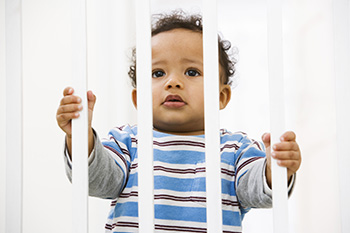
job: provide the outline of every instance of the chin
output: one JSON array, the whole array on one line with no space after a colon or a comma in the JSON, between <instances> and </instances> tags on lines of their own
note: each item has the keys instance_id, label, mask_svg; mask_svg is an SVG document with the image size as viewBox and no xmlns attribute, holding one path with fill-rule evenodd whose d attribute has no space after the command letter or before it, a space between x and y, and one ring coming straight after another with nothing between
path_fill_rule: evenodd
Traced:
<instances>
[{"instance_id":1,"label":"chin","mask_svg":"<svg viewBox=\"0 0 350 233\"><path fill-rule=\"evenodd\" d=\"M165 132L177 134L202 134L202 131L204 135L204 124L203 127L193 127L193 124L190 125L190 128L188 124L180 123L173 124L166 122L168 123L162 124L155 124L153 125L156 130L163 132Z\"/></svg>"}]
</instances>

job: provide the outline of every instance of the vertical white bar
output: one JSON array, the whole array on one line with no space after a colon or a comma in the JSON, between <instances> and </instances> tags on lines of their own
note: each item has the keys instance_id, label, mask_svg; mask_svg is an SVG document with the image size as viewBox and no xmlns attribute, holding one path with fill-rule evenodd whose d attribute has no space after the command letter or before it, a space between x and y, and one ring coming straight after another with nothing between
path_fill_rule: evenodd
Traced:
<instances>
[{"instance_id":1,"label":"vertical white bar","mask_svg":"<svg viewBox=\"0 0 350 233\"><path fill-rule=\"evenodd\" d=\"M136 40L137 88L137 100L138 134L138 179L139 225L139 232L154 232L154 197L153 190L154 186L153 169L153 133L152 102L151 63L151 27L150 0L138 0L136 3Z\"/></svg>"},{"instance_id":2,"label":"vertical white bar","mask_svg":"<svg viewBox=\"0 0 350 233\"><path fill-rule=\"evenodd\" d=\"M204 89L205 111L205 121L206 161L206 179L207 215L207 232L209 233L222 232L222 203L221 172L220 140L219 119L219 87L218 44L217 21L217 2L213 0L203 0L203 35Z\"/></svg>"},{"instance_id":3,"label":"vertical white bar","mask_svg":"<svg viewBox=\"0 0 350 233\"><path fill-rule=\"evenodd\" d=\"M82 101L83 109L80 114L80 117L72 122L72 155L73 165L72 172L73 194L73 233L88 233L88 116L86 91L87 85L87 47L86 14L86 0L71 0L72 12L72 74L74 94L81 97Z\"/></svg>"},{"instance_id":4,"label":"vertical white bar","mask_svg":"<svg viewBox=\"0 0 350 233\"><path fill-rule=\"evenodd\" d=\"M21 233L22 231L23 210L22 206L23 202L23 144L23 136L22 93L22 9L21 0L6 0L5 5L6 61L6 157L6 224L5 228L7 233Z\"/></svg>"},{"instance_id":5,"label":"vertical white bar","mask_svg":"<svg viewBox=\"0 0 350 233\"><path fill-rule=\"evenodd\" d=\"M283 54L282 31L282 0L267 0L267 12L268 55L269 86L270 98L270 116L271 138L271 145L279 142L279 137L285 132L285 120L284 97L283 68ZM272 159L271 161L273 200L273 225L274 233L284 233L288 232L288 204L287 181L287 172L285 168L278 166L276 160Z\"/></svg>"},{"instance_id":6,"label":"vertical white bar","mask_svg":"<svg viewBox=\"0 0 350 233\"><path fill-rule=\"evenodd\" d=\"M349 200L350 192L349 178L350 176L350 159L348 155L348 143L350 140L349 130L350 132L350 107L349 103L350 97L350 48L350 33L349 0L333 0L334 36L334 60L336 92L336 112L337 146L337 152L339 167L340 200L341 222L341 228L343 233L350 232L350 198Z\"/></svg>"}]
</instances>

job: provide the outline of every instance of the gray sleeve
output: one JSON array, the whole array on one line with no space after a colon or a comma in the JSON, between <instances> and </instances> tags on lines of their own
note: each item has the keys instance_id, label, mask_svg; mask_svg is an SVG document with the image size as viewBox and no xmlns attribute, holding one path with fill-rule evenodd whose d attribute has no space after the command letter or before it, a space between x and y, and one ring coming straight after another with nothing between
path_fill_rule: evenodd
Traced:
<instances>
[{"instance_id":1,"label":"gray sleeve","mask_svg":"<svg viewBox=\"0 0 350 233\"><path fill-rule=\"evenodd\" d=\"M265 175L266 159L260 159L255 162L255 165L242 176L239 182L237 190L237 197L244 208L250 207L257 208L272 208L272 189L268 186ZM288 196L291 195L294 188L296 174L293 174L289 182L288 187Z\"/></svg>"},{"instance_id":2,"label":"gray sleeve","mask_svg":"<svg viewBox=\"0 0 350 233\"><path fill-rule=\"evenodd\" d=\"M116 163L109 153L103 146L96 133L94 131L94 148L89 157L89 195L92 196L107 199L116 199L121 191L124 179L124 174L122 170ZM70 181L72 181L72 162L68 154L67 147L65 147L65 155L64 157L66 174Z\"/></svg>"},{"instance_id":3,"label":"gray sleeve","mask_svg":"<svg viewBox=\"0 0 350 233\"><path fill-rule=\"evenodd\" d=\"M246 208L250 207L257 208L268 208L272 207L272 198L270 194L265 193L264 188L265 179L263 174L265 169L265 159L260 159L255 161L253 166L240 178L236 192L239 201L242 207Z\"/></svg>"}]
</instances>

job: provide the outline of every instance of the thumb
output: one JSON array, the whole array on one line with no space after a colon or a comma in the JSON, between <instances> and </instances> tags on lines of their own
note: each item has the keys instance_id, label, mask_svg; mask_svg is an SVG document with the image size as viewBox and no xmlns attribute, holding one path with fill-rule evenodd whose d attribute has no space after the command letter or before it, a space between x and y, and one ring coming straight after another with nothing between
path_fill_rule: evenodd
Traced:
<instances>
[{"instance_id":1,"label":"thumb","mask_svg":"<svg viewBox=\"0 0 350 233\"><path fill-rule=\"evenodd\" d=\"M262 136L262 140L265 146L265 148L271 147L270 146L270 133L264 133Z\"/></svg>"},{"instance_id":2,"label":"thumb","mask_svg":"<svg viewBox=\"0 0 350 233\"><path fill-rule=\"evenodd\" d=\"M89 110L93 111L96 100L96 97L90 89L87 93L88 107Z\"/></svg>"},{"instance_id":3,"label":"thumb","mask_svg":"<svg viewBox=\"0 0 350 233\"><path fill-rule=\"evenodd\" d=\"M266 165L267 173L265 173L269 176L271 176L271 169L270 171L271 163L271 154L269 146L270 148L270 133L264 133L262 136L262 140L265 146L266 150L267 166Z\"/></svg>"}]
</instances>

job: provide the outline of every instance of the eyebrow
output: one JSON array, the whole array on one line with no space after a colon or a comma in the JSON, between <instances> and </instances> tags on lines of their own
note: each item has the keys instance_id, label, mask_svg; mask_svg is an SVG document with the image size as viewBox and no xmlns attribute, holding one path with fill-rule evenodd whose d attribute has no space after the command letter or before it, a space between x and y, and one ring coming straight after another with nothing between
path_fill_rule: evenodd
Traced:
<instances>
[{"instance_id":1,"label":"eyebrow","mask_svg":"<svg viewBox=\"0 0 350 233\"><path fill-rule=\"evenodd\" d=\"M199 61L191 59L185 58L181 60L188 63L193 63L199 65L203 65L203 61Z\"/></svg>"},{"instance_id":2,"label":"eyebrow","mask_svg":"<svg viewBox=\"0 0 350 233\"><path fill-rule=\"evenodd\" d=\"M187 63L191 63L196 64L202 66L203 64L203 62L201 61L197 61L192 59L184 58L180 61ZM159 61L152 62L152 65L161 65L167 63L167 62L163 60L159 60Z\"/></svg>"},{"instance_id":3,"label":"eyebrow","mask_svg":"<svg viewBox=\"0 0 350 233\"><path fill-rule=\"evenodd\" d=\"M152 65L159 65L167 63L166 62L161 60L160 61L152 62Z\"/></svg>"}]
</instances>

